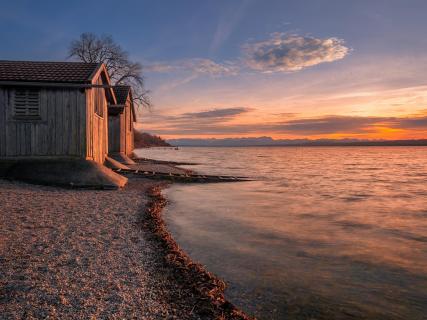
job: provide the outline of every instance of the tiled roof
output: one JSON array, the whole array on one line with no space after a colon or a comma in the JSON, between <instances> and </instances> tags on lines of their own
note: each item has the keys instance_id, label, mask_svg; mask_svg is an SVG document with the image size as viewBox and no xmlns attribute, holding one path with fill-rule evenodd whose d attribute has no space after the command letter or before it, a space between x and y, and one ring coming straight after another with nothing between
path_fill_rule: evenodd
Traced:
<instances>
[{"instance_id":1,"label":"tiled roof","mask_svg":"<svg viewBox=\"0 0 427 320\"><path fill-rule=\"evenodd\" d=\"M65 83L85 83L89 82L94 74L101 65L97 63L69 62L51 62L29 61L10 61L0 60L0 81L46 82Z\"/></svg>"},{"instance_id":2,"label":"tiled roof","mask_svg":"<svg viewBox=\"0 0 427 320\"><path fill-rule=\"evenodd\" d=\"M119 86L114 86L113 89L116 97L117 103L118 104L126 104L126 101L130 90L130 86L126 86L118 85Z\"/></svg>"}]
</instances>

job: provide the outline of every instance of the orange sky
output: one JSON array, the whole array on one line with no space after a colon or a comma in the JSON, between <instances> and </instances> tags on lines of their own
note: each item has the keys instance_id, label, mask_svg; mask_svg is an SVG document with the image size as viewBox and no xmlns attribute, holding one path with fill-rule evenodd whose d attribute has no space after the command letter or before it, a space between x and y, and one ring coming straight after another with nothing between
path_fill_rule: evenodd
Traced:
<instances>
[{"instance_id":1,"label":"orange sky","mask_svg":"<svg viewBox=\"0 0 427 320\"><path fill-rule=\"evenodd\" d=\"M172 105L168 108L156 109L150 112L144 111L137 128L158 134L166 138L201 138L250 137L269 136L276 139L325 138L337 139L346 138L373 139L420 139L427 138L427 86L415 86L405 88L358 90L331 94L327 92L314 94L307 92L306 96L298 94L288 96L277 94L274 99L272 94L268 94L268 99L258 97L253 93L240 100L236 92L235 103L209 103L210 95L193 100L185 96L176 98L189 99L183 108L177 102L166 102ZM199 105L217 105L218 107L199 110ZM264 89L258 88L253 91L267 90L273 92L273 86ZM242 105L246 107L229 107Z\"/></svg>"},{"instance_id":2,"label":"orange sky","mask_svg":"<svg viewBox=\"0 0 427 320\"><path fill-rule=\"evenodd\" d=\"M186 69L166 78L162 72L160 77L153 73L156 88L153 92L154 108L150 111L142 110L137 128L168 138L247 137L267 136L292 139L307 138L414 139L427 138L427 77L427 57L423 55L415 55L411 57L366 55L358 55L353 52L347 56L336 61L323 63L294 71L265 73L243 69L238 72L216 74L194 73ZM210 68L218 68L206 62L197 61L205 66L204 72Z\"/></svg>"}]
</instances>

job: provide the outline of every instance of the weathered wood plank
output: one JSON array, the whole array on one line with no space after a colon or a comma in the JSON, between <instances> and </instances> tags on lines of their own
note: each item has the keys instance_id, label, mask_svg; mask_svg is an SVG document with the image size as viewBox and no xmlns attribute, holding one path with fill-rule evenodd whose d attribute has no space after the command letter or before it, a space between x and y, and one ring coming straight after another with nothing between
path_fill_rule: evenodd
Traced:
<instances>
[{"instance_id":1,"label":"weathered wood plank","mask_svg":"<svg viewBox=\"0 0 427 320\"><path fill-rule=\"evenodd\" d=\"M103 119L103 146L104 146L102 158L102 162L103 164L108 153L108 107L107 102L104 97L103 102L104 106ZM105 98L105 93L104 96Z\"/></svg>"},{"instance_id":2,"label":"weathered wood plank","mask_svg":"<svg viewBox=\"0 0 427 320\"><path fill-rule=\"evenodd\" d=\"M30 154L33 155L37 155L39 154L39 150L41 143L39 143L41 137L39 135L39 131L40 125L36 124L37 123L32 123L31 126L31 138L30 136L31 142L31 147Z\"/></svg>"},{"instance_id":3,"label":"weathered wood plank","mask_svg":"<svg viewBox=\"0 0 427 320\"><path fill-rule=\"evenodd\" d=\"M48 110L48 94L46 89L42 89L40 95L41 111L41 115L43 124L37 126L37 144L38 142L37 150L38 150L37 154L42 155L47 155L49 147L49 136L48 138L49 133L48 122L47 123L48 117L48 112L51 110Z\"/></svg>"},{"instance_id":4,"label":"weathered wood plank","mask_svg":"<svg viewBox=\"0 0 427 320\"><path fill-rule=\"evenodd\" d=\"M68 129L68 124L69 126L68 119L69 121L68 114L68 110L69 108L68 101L69 97L67 88L60 91L62 91L61 98L62 99L61 103L61 107L62 113L61 112L62 120L62 151L61 149L62 154L67 155L69 154L69 137L70 133Z\"/></svg>"},{"instance_id":5,"label":"weathered wood plank","mask_svg":"<svg viewBox=\"0 0 427 320\"><path fill-rule=\"evenodd\" d=\"M12 156L16 155L16 143L17 138L16 133L16 126L14 122L10 122L11 114L11 106L12 102L11 98L14 93L14 89L8 89L4 97L5 98L6 110L6 139L8 139L8 142L6 144L7 148L6 152L6 156Z\"/></svg>"},{"instance_id":6,"label":"weathered wood plank","mask_svg":"<svg viewBox=\"0 0 427 320\"><path fill-rule=\"evenodd\" d=\"M97 143L99 140L98 136L99 134L99 120L97 116L94 116L93 119L94 123L93 124L93 156L95 161L99 162L98 153L99 155L99 144Z\"/></svg>"},{"instance_id":7,"label":"weathered wood plank","mask_svg":"<svg viewBox=\"0 0 427 320\"><path fill-rule=\"evenodd\" d=\"M8 136L10 143L8 143L8 156L16 156L17 154L17 144L18 144L17 140L18 140L16 124L15 122L10 122L7 127L8 127Z\"/></svg>"},{"instance_id":8,"label":"weathered wood plank","mask_svg":"<svg viewBox=\"0 0 427 320\"><path fill-rule=\"evenodd\" d=\"M31 155L31 123L25 123L23 127L24 127L25 136L24 147L24 155L28 156Z\"/></svg>"},{"instance_id":9,"label":"weathered wood plank","mask_svg":"<svg viewBox=\"0 0 427 320\"><path fill-rule=\"evenodd\" d=\"M57 89L59 90L55 90L55 103L56 117L55 121L57 125L56 128L56 139L55 154L58 155L64 155L63 140L64 131L63 120L63 108L64 110L62 103L63 99L63 90L61 89Z\"/></svg>"},{"instance_id":10,"label":"weathered wood plank","mask_svg":"<svg viewBox=\"0 0 427 320\"><path fill-rule=\"evenodd\" d=\"M79 131L79 137L78 144L79 152L78 152L80 156L86 158L87 136L88 134L86 125L87 121L86 113L87 107L87 99L86 94L82 93L79 90L79 97L77 101L78 101L79 118L78 126L80 130Z\"/></svg>"},{"instance_id":11,"label":"weathered wood plank","mask_svg":"<svg viewBox=\"0 0 427 320\"><path fill-rule=\"evenodd\" d=\"M23 143L22 143L25 138L25 129L22 124L23 123L17 122L16 123L17 127L17 131L19 134L19 139L17 139L17 147L18 155L22 156L24 153Z\"/></svg>"},{"instance_id":12,"label":"weathered wood plank","mask_svg":"<svg viewBox=\"0 0 427 320\"><path fill-rule=\"evenodd\" d=\"M75 107L76 96L76 92L74 91L68 91L69 98L68 101L68 125L69 139L68 137L69 143L68 152L71 156L76 154L75 141L77 133L76 130L76 111L77 111Z\"/></svg>"},{"instance_id":13,"label":"weathered wood plank","mask_svg":"<svg viewBox=\"0 0 427 320\"><path fill-rule=\"evenodd\" d=\"M56 137L55 130L56 132L56 120L55 122L56 117L55 96L54 91L52 90L48 90L47 93L47 99L48 105L47 103L48 112L47 110L48 116L48 146L47 155L55 155Z\"/></svg>"},{"instance_id":14,"label":"weathered wood plank","mask_svg":"<svg viewBox=\"0 0 427 320\"><path fill-rule=\"evenodd\" d=\"M86 89L86 113L85 111L86 119L86 157L89 158L93 158L93 149L92 145L93 137L93 102L92 104L93 98L93 90L91 89Z\"/></svg>"},{"instance_id":15,"label":"weathered wood plank","mask_svg":"<svg viewBox=\"0 0 427 320\"><path fill-rule=\"evenodd\" d=\"M4 128L3 130L5 133L6 129L6 103L5 98L6 90L0 87L0 128ZM2 156L6 156L6 148L7 150L6 141L6 134L3 134L3 132L0 132L0 157Z\"/></svg>"}]
</instances>

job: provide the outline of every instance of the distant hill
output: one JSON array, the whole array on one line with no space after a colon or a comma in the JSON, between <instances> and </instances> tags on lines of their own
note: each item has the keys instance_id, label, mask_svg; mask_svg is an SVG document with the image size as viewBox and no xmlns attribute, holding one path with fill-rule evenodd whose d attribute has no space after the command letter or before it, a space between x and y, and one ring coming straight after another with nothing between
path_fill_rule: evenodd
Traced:
<instances>
[{"instance_id":1,"label":"distant hill","mask_svg":"<svg viewBox=\"0 0 427 320\"><path fill-rule=\"evenodd\" d=\"M170 139L166 141L173 146L184 146L227 147L263 146L427 146L427 139L411 140L371 140L349 139L281 139L276 140L270 137L257 137L253 138L233 138L215 139L217 138L201 139L184 138L182 139Z\"/></svg>"},{"instance_id":2,"label":"distant hill","mask_svg":"<svg viewBox=\"0 0 427 320\"><path fill-rule=\"evenodd\" d=\"M135 148L139 148L156 147L161 146L168 147L172 146L159 136L153 135L135 130L134 135L134 140Z\"/></svg>"}]
</instances>

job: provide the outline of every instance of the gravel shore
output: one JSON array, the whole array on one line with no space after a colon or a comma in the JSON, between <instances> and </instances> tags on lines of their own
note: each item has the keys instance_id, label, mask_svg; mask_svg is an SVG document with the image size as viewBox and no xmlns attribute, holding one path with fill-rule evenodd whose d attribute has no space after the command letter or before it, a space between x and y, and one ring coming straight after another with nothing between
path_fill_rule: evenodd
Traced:
<instances>
[{"instance_id":1,"label":"gravel shore","mask_svg":"<svg viewBox=\"0 0 427 320\"><path fill-rule=\"evenodd\" d=\"M155 185L152 181L141 179L132 179L124 189L112 191L70 190L0 180L0 319L199 319L194 310L194 298L189 290L174 280L174 272L163 263L164 258L142 229L140 219L148 200L145 191Z\"/></svg>"}]
</instances>

